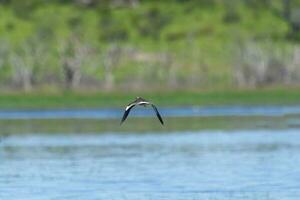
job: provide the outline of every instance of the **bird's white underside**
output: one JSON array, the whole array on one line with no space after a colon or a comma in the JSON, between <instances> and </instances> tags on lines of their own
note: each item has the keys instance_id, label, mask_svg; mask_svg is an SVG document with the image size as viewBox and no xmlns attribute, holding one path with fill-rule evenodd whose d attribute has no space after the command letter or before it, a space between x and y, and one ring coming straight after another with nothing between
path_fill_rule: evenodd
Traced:
<instances>
[{"instance_id":1,"label":"bird's white underside","mask_svg":"<svg viewBox=\"0 0 300 200\"><path fill-rule=\"evenodd\" d=\"M141 102L137 102L139 103L135 104L136 103L128 105L125 109L125 111L126 111L132 107L132 106L136 105L140 105L151 104L149 102L143 101Z\"/></svg>"},{"instance_id":2,"label":"bird's white underside","mask_svg":"<svg viewBox=\"0 0 300 200\"><path fill-rule=\"evenodd\" d=\"M144 101L140 102L139 101L138 105L149 104L151 103L147 102L142 102Z\"/></svg>"},{"instance_id":3,"label":"bird's white underside","mask_svg":"<svg viewBox=\"0 0 300 200\"><path fill-rule=\"evenodd\" d=\"M129 105L125 108L125 112L126 111L133 105L131 104Z\"/></svg>"}]
</instances>

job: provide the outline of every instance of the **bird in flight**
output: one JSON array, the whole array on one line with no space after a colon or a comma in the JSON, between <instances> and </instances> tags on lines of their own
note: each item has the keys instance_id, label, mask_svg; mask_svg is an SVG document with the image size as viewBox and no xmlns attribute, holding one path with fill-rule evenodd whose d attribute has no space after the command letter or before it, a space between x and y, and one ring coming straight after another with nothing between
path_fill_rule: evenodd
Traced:
<instances>
[{"instance_id":1,"label":"bird in flight","mask_svg":"<svg viewBox=\"0 0 300 200\"><path fill-rule=\"evenodd\" d=\"M127 118L130 111L134 106L139 105L147 107L145 106L150 105L151 105L156 114L156 115L158 118L161 124L164 125L164 123L160 114L156 106L150 102L140 97L136 97L135 101L134 101L127 105L127 108L126 106L125 111L120 124L122 124L126 119Z\"/></svg>"}]
</instances>

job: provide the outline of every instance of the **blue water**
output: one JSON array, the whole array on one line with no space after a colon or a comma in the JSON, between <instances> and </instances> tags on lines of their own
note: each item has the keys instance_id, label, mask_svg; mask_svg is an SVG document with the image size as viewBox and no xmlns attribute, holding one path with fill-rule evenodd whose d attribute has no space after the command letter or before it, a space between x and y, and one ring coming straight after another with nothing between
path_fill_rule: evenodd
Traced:
<instances>
[{"instance_id":1,"label":"blue water","mask_svg":"<svg viewBox=\"0 0 300 200\"><path fill-rule=\"evenodd\" d=\"M196 117L211 116L209 117L218 116L275 116L296 115L300 115L300 106L294 106L218 106L200 107L196 106L190 107L165 107L159 108L161 114L165 117ZM116 109L112 108L110 109L54 109L32 110L0 110L0 119L120 119L124 111L123 108ZM153 110L149 107L145 108L141 107L138 107L131 110L130 116L135 117L151 117L154 115Z\"/></svg>"},{"instance_id":2,"label":"blue water","mask_svg":"<svg viewBox=\"0 0 300 200\"><path fill-rule=\"evenodd\" d=\"M134 133L127 134L121 133L111 133L99 134L95 133L77 134L49 134L35 133L24 135L10 135L0 143L0 200L54 200L58 199L75 200L123 199L138 200L190 200L206 199L210 200L224 200L246 199L261 200L268 199L273 200L300 199L300 129L266 130L207 131L203 130L191 132L155 133L150 131L146 134Z\"/></svg>"}]
</instances>

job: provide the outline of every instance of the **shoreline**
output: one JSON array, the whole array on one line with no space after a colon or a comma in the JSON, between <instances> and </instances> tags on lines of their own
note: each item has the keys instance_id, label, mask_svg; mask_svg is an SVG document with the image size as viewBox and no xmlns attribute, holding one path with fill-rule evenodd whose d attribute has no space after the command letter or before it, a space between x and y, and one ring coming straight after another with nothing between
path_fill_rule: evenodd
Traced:
<instances>
[{"instance_id":1,"label":"shoreline","mask_svg":"<svg viewBox=\"0 0 300 200\"><path fill-rule=\"evenodd\" d=\"M24 93L11 92L9 93L0 93L0 109L41 109L45 108L49 109L54 108L119 108L123 107L133 100L137 96L141 96L153 102L159 106L212 106L235 105L295 105L300 104L300 89L296 88L291 89L266 89L244 90L218 90L196 91L167 91L135 92L130 93L120 92L87 93L81 92L53 93L38 92Z\"/></svg>"}]
</instances>

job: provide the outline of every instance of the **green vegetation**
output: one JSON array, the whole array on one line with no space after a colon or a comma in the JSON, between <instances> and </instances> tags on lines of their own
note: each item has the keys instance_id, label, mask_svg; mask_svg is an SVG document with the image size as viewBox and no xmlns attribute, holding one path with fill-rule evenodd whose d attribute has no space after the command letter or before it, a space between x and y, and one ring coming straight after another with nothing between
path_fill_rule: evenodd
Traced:
<instances>
[{"instance_id":1,"label":"green vegetation","mask_svg":"<svg viewBox=\"0 0 300 200\"><path fill-rule=\"evenodd\" d=\"M156 118L130 118L121 126L119 126L119 120L106 120L84 119L69 119L61 120L63 119L39 120L0 120L0 124L1 128L0 133L0 141L2 136L13 134L45 133L49 133L53 134L58 133L109 133L113 132L132 133L146 133L150 130L157 133L164 132L171 132L207 130L230 130L253 129L273 128L276 129L283 129L293 126L288 123L288 119L294 118L293 119L300 117L298 116L272 117L265 117L253 116L251 117L199 117L177 118L165 118L166 125L162 126L158 123ZM299 127L299 124L294 124L293 128Z\"/></svg>"},{"instance_id":2,"label":"green vegetation","mask_svg":"<svg viewBox=\"0 0 300 200\"><path fill-rule=\"evenodd\" d=\"M300 39L299 0L200 0L166 0L162 1L142 0L66 0L62 1L30 0L23 1L13 0L0 0L0 89L32 91L37 90L85 91L104 90L109 91L130 90L141 91L148 87L152 90L161 89L180 89L187 88L195 90L206 88L212 89L225 88L257 88L263 86L300 86L300 48L298 44Z\"/></svg>"},{"instance_id":3,"label":"green vegetation","mask_svg":"<svg viewBox=\"0 0 300 200\"><path fill-rule=\"evenodd\" d=\"M174 106L197 105L201 106L214 105L256 105L254 104L264 105L299 104L300 100L300 93L298 89L265 89L263 90L244 90L210 91L194 92L190 91L164 92L166 91L152 93L147 92L131 93L93 93L95 94L87 93L62 93L53 94L29 93L7 94L0 96L0 109L17 109L40 108L85 108L108 107L117 107L122 108L130 102L136 96L142 96L151 100L161 106Z\"/></svg>"}]
</instances>

